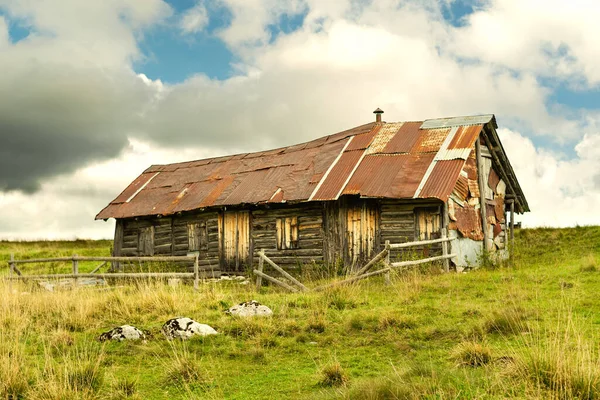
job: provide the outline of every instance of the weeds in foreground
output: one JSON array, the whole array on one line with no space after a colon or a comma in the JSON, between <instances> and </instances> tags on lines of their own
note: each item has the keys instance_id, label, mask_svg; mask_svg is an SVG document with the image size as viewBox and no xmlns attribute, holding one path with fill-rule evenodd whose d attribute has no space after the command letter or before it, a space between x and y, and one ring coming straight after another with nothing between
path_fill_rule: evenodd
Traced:
<instances>
[{"instance_id":1,"label":"weeds in foreground","mask_svg":"<svg viewBox=\"0 0 600 400\"><path fill-rule=\"evenodd\" d=\"M456 346L452 352L452 358L458 366L479 367L488 364L492 361L492 352L489 346L484 343L469 341L465 341Z\"/></svg>"},{"instance_id":2,"label":"weeds in foreground","mask_svg":"<svg viewBox=\"0 0 600 400\"><path fill-rule=\"evenodd\" d=\"M562 399L595 399L600 398L600 355L596 338L587 334L586 323L581 320L576 320L571 311L566 311L566 315L558 320L566 325L559 325L554 332L547 335L536 335L531 339L522 341L517 351L516 373L518 377L528 379L535 388L545 393L548 397Z\"/></svg>"},{"instance_id":3,"label":"weeds in foreground","mask_svg":"<svg viewBox=\"0 0 600 400\"><path fill-rule=\"evenodd\" d=\"M320 376L319 385L325 387L334 387L346 385L348 381L348 376L341 366L339 362L334 362L321 368L320 372Z\"/></svg>"},{"instance_id":4,"label":"weeds in foreground","mask_svg":"<svg viewBox=\"0 0 600 400\"><path fill-rule=\"evenodd\" d=\"M172 352L172 357L165 366L165 379L166 383L177 385L184 385L189 384L202 383L206 381L206 377L200 366L200 362L194 355L190 354L186 343L170 343Z\"/></svg>"}]
</instances>

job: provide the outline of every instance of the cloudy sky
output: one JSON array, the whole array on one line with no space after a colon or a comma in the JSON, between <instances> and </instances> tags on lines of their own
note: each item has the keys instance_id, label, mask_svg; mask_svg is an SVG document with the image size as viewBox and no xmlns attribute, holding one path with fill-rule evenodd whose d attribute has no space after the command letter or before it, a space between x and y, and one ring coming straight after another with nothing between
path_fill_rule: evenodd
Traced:
<instances>
[{"instance_id":1,"label":"cloudy sky","mask_svg":"<svg viewBox=\"0 0 600 400\"><path fill-rule=\"evenodd\" d=\"M494 112L500 127L499 133L533 212L520 217L526 226L564 226L600 223L600 47L596 42L600 34L600 3L596 0L439 0L100 0L0 0L0 239L69 238L107 238L113 235L113 222L94 221L94 216L146 167L155 164L270 148L309 140L373 120L373 108L385 109L384 120L399 121Z\"/></svg>"}]
</instances>

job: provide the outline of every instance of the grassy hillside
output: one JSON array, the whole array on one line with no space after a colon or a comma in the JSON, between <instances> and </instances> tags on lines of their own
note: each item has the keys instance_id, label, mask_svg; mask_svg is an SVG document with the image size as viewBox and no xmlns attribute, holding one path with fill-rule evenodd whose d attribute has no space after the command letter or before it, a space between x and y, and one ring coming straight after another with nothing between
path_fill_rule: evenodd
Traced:
<instances>
[{"instance_id":1,"label":"grassy hillside","mask_svg":"<svg viewBox=\"0 0 600 400\"><path fill-rule=\"evenodd\" d=\"M439 274L412 272L393 277L391 286L385 286L382 278L373 278L354 286L307 294L286 294L271 286L256 294L252 285L242 285L231 282L206 284L196 294L187 286L176 288L145 284L101 290L91 289L49 293L33 286L0 284L0 398L67 399L71 398L208 399L298 399L495 398L596 398L600 396L600 361L598 344L600 336L600 227L522 230L518 235L514 267L480 270L464 274ZM108 254L110 242L88 242L17 244L0 242L0 255L6 259L10 252L21 252L18 257L63 254ZM222 335L183 342L168 342L158 333L162 323L173 316L188 316L216 328ZM94 339L102 332L126 322L155 333L148 343L99 343ZM230 306L253 298L271 307L275 313L273 318L246 320L229 317L222 312Z\"/></svg>"}]
</instances>

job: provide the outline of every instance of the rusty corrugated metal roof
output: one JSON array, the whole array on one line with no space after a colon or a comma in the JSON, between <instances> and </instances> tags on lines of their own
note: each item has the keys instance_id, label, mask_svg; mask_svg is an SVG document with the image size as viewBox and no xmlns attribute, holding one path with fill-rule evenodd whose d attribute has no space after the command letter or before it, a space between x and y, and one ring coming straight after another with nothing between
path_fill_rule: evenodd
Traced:
<instances>
[{"instance_id":1,"label":"rusty corrugated metal roof","mask_svg":"<svg viewBox=\"0 0 600 400\"><path fill-rule=\"evenodd\" d=\"M379 198L435 198L445 201L455 187L461 171L469 158L466 170L470 172L472 162L469 157L474 143L486 122L494 121L492 116L477 116L424 121L426 122L371 123L305 143L277 149L166 165L153 165L145 171L98 215L98 219L131 217L149 215L165 215L207 207L249 204L335 200L341 195L356 195Z\"/></svg>"}]
</instances>

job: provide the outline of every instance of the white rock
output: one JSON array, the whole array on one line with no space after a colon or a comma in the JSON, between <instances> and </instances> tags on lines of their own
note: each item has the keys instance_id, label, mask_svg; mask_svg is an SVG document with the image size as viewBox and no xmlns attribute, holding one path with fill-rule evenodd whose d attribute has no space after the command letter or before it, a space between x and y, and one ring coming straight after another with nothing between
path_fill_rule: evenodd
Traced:
<instances>
[{"instance_id":1,"label":"white rock","mask_svg":"<svg viewBox=\"0 0 600 400\"><path fill-rule=\"evenodd\" d=\"M216 330L208 325L199 323L187 317L179 317L166 321L162 328L162 331L166 337L170 340L177 338L185 340L195 335L204 336L218 334Z\"/></svg>"},{"instance_id":2,"label":"white rock","mask_svg":"<svg viewBox=\"0 0 600 400\"><path fill-rule=\"evenodd\" d=\"M145 340L146 338L145 334L140 330L133 326L127 325L123 325L114 328L111 330L100 335L99 339L100 341L115 340L121 341L126 340Z\"/></svg>"},{"instance_id":3,"label":"white rock","mask_svg":"<svg viewBox=\"0 0 600 400\"><path fill-rule=\"evenodd\" d=\"M268 306L262 305L258 302L254 300L253 301L241 303L228 309L226 312L229 314L242 317L265 316L270 316L274 313Z\"/></svg>"}]
</instances>

